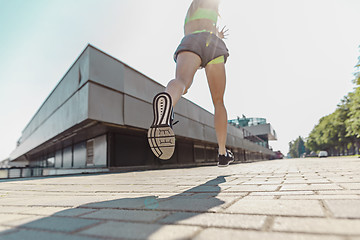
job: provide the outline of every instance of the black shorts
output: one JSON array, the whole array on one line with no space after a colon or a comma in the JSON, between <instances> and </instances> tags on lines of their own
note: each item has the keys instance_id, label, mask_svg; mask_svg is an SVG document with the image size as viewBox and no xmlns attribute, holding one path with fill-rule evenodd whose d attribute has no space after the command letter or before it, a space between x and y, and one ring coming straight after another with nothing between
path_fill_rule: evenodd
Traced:
<instances>
[{"instance_id":1,"label":"black shorts","mask_svg":"<svg viewBox=\"0 0 360 240\"><path fill-rule=\"evenodd\" d=\"M194 53L198 55L201 59L201 67L205 67L209 62L218 57L224 56L225 63L229 55L228 50L224 42L214 34L209 32L201 32L199 33L189 34L184 37L175 52L174 57L175 63L179 53L183 51L189 51Z\"/></svg>"}]
</instances>

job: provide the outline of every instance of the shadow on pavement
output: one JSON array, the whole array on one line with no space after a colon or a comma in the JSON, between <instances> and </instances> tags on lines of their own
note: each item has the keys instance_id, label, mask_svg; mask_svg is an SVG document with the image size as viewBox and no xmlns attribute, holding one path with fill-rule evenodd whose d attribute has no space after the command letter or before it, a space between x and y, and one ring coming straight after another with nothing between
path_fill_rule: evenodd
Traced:
<instances>
[{"instance_id":1,"label":"shadow on pavement","mask_svg":"<svg viewBox=\"0 0 360 240\"><path fill-rule=\"evenodd\" d=\"M221 190L219 184L226 182L225 176L220 176L200 185L170 197L162 198L152 195L134 198L124 198L110 201L98 202L82 205L76 208L65 210L43 218L18 226L18 229L0 232L0 240L7 240L20 239L25 240L29 239L43 240L41 239L64 240L62 239L79 240L102 239L102 237L128 239L147 239L153 237L159 237L155 233L166 225L172 225L180 221L188 219L204 213L215 207L222 205L225 202L216 198Z\"/></svg>"},{"instance_id":2,"label":"shadow on pavement","mask_svg":"<svg viewBox=\"0 0 360 240\"><path fill-rule=\"evenodd\" d=\"M86 177L87 175L91 176L102 175L111 174L115 174L112 172L101 172L97 173L80 173L76 174L58 175L41 176L35 177L31 177L13 178L8 178L0 179L0 183L5 182L16 182L29 181L33 181L56 178L69 178ZM131 171L126 171L129 172Z\"/></svg>"}]
</instances>

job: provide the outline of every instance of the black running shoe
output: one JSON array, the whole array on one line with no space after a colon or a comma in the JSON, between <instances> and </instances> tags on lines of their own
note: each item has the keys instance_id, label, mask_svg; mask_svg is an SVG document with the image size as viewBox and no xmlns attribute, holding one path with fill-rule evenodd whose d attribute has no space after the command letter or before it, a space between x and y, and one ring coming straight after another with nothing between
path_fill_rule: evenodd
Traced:
<instances>
[{"instance_id":1,"label":"black running shoe","mask_svg":"<svg viewBox=\"0 0 360 240\"><path fill-rule=\"evenodd\" d=\"M228 150L226 150L226 155L218 155L218 162L217 166L220 167L225 167L230 166L228 165L234 161L234 157L232 152Z\"/></svg>"},{"instance_id":2,"label":"black running shoe","mask_svg":"<svg viewBox=\"0 0 360 240\"><path fill-rule=\"evenodd\" d=\"M171 158L174 152L175 148L175 135L172 128L173 114L172 100L170 94L163 92L156 95L153 100L153 107L154 119L152 124L148 131L148 141L151 149L155 156L163 160L167 160Z\"/></svg>"}]
</instances>

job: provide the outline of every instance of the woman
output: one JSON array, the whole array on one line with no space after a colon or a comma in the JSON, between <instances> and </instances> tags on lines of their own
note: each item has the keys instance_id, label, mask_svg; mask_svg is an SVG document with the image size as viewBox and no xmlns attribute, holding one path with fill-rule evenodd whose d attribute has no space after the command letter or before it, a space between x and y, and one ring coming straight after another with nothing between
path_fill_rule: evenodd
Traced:
<instances>
[{"instance_id":1,"label":"woman","mask_svg":"<svg viewBox=\"0 0 360 240\"><path fill-rule=\"evenodd\" d=\"M153 101L154 119L153 123L148 132L148 140L153 153L160 159L169 159L173 154L175 147L175 136L172 129L173 113L173 108L176 104L183 94L185 94L191 85L196 71L200 68L205 68L207 78L215 110L215 117L214 122L218 144L218 166L228 166L234 159L233 154L225 148L227 135L227 114L223 99L226 84L225 63L229 54L225 44L222 40L227 35L224 27L220 32L217 27L217 21L219 14L218 8L220 0L193 0L185 19L184 31L185 35L174 54L174 59L176 63L176 74L175 79L171 80L166 87L166 91L155 96Z\"/></svg>"}]
</instances>

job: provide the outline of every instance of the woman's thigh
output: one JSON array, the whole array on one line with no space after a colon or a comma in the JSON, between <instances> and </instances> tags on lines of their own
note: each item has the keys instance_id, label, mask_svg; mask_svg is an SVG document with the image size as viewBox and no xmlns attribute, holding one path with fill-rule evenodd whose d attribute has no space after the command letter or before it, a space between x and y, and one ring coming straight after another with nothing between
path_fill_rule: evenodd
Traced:
<instances>
[{"instance_id":1,"label":"woman's thigh","mask_svg":"<svg viewBox=\"0 0 360 240\"><path fill-rule=\"evenodd\" d=\"M188 89L191 86L194 76L196 72L199 68L201 64L201 58L196 54L192 52L186 51L184 51L179 53L177 57L176 74L176 79L182 81Z\"/></svg>"},{"instance_id":2,"label":"woman's thigh","mask_svg":"<svg viewBox=\"0 0 360 240\"><path fill-rule=\"evenodd\" d=\"M225 92L226 83L226 79L225 64L223 63L219 63L215 64L208 64L205 68L207 78L210 90L214 104L219 101L223 101L224 92Z\"/></svg>"}]
</instances>

